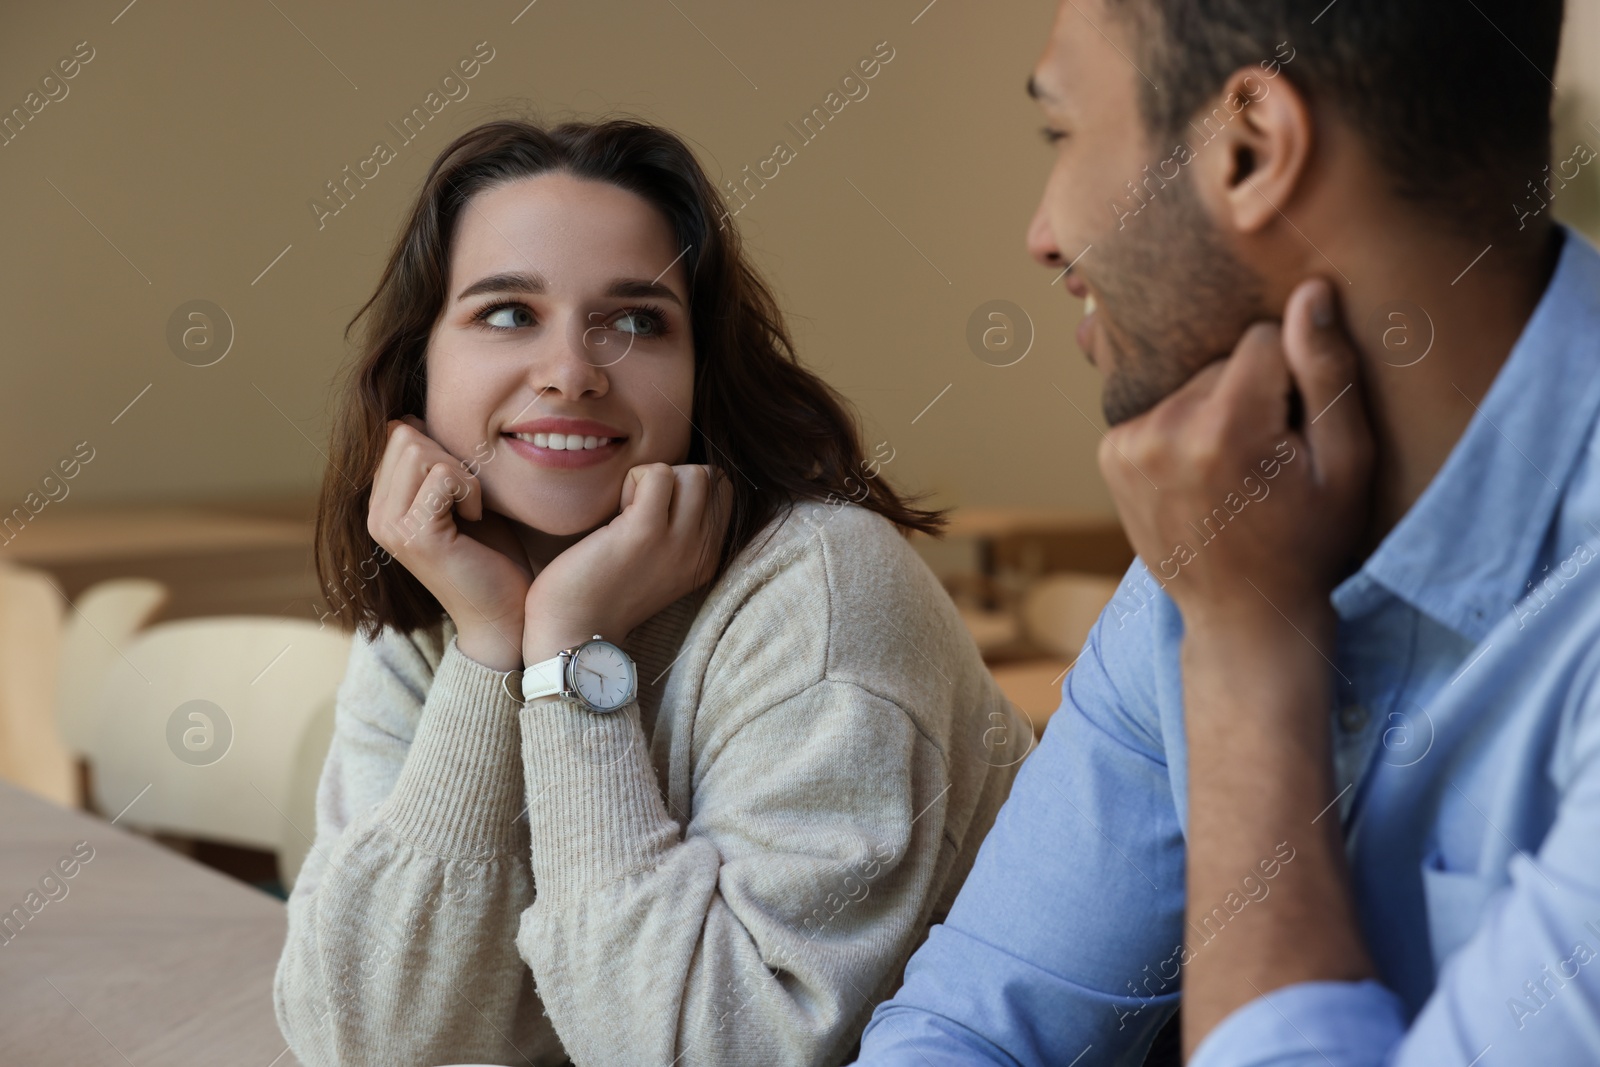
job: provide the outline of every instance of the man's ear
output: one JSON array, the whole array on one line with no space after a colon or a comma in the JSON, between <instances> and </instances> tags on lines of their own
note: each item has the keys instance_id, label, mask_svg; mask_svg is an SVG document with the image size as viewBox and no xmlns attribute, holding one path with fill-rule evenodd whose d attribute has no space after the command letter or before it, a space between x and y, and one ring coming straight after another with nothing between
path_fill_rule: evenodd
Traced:
<instances>
[{"instance_id":1,"label":"man's ear","mask_svg":"<svg viewBox=\"0 0 1600 1067\"><path fill-rule=\"evenodd\" d=\"M1314 118L1305 98L1286 76L1265 77L1258 67L1245 67L1231 74L1209 115L1202 116L1204 133L1215 136L1198 154L1204 159L1205 176L1224 218L1238 234L1254 234L1274 220L1292 202L1304 179L1315 135Z\"/></svg>"}]
</instances>

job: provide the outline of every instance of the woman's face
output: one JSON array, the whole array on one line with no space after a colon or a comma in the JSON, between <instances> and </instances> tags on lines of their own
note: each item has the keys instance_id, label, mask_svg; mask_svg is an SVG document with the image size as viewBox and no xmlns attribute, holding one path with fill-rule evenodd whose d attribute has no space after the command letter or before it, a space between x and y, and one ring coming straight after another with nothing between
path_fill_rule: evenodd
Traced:
<instances>
[{"instance_id":1,"label":"woman's face","mask_svg":"<svg viewBox=\"0 0 1600 1067\"><path fill-rule=\"evenodd\" d=\"M694 359L682 251L667 220L643 198L613 185L552 172L488 188L471 199L457 217L445 308L433 328L428 347L425 421L429 434L454 456L476 467L487 508L547 534L572 535L593 529L617 514L624 474L639 463L684 463L690 447Z\"/></svg>"}]
</instances>

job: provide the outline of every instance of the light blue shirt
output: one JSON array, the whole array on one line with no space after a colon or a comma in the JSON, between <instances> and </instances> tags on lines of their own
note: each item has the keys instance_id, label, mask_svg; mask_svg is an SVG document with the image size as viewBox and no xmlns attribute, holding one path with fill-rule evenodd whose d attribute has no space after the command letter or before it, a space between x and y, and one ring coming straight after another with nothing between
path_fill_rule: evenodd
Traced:
<instances>
[{"instance_id":1,"label":"light blue shirt","mask_svg":"<svg viewBox=\"0 0 1600 1067\"><path fill-rule=\"evenodd\" d=\"M1552 281L1473 419L1433 482L1363 566L1331 595L1340 621L1332 684L1337 800L1323 816L1343 820L1355 900L1380 981L1298 983L1268 993L1232 1012L1200 1045L1190 1067L1393 1065L1600 1065L1600 362L1600 251L1569 231ZM1020 775L952 911L910 961L900 993L876 1010L863 1041L860 1064L930 1067L958 1064L1136 1065L1179 1001L1180 968L1272 892L1272 881L1293 858L1292 843L1247 872L1199 927L1185 927L1186 748L1179 658L1182 618L1141 562L1134 563L1063 685L1063 703Z\"/></svg>"}]
</instances>

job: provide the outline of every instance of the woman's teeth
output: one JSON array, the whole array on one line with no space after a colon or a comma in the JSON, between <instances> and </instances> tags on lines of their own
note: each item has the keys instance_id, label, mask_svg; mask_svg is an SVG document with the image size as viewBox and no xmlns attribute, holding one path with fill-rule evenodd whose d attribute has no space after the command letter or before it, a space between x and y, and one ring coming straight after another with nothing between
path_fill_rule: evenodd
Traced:
<instances>
[{"instance_id":1,"label":"woman's teeth","mask_svg":"<svg viewBox=\"0 0 1600 1067\"><path fill-rule=\"evenodd\" d=\"M607 437L586 436L571 434L517 433L510 436L533 443L536 447L554 450L591 450L610 444L614 439Z\"/></svg>"},{"instance_id":2,"label":"woman's teeth","mask_svg":"<svg viewBox=\"0 0 1600 1067\"><path fill-rule=\"evenodd\" d=\"M1097 302L1096 297L1092 294L1086 295L1084 306L1084 317L1094 313L1097 308Z\"/></svg>"}]
</instances>

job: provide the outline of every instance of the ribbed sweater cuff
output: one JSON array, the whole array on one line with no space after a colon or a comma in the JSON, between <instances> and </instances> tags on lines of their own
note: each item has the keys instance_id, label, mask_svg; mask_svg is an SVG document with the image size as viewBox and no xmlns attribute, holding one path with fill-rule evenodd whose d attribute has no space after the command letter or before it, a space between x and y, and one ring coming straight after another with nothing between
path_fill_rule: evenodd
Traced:
<instances>
[{"instance_id":1,"label":"ribbed sweater cuff","mask_svg":"<svg viewBox=\"0 0 1600 1067\"><path fill-rule=\"evenodd\" d=\"M533 868L540 896L557 901L653 868L678 839L679 828L666 812L634 702L611 714L593 714L576 700L560 699L532 705L522 710L523 757L530 798L529 819Z\"/></svg>"},{"instance_id":2,"label":"ribbed sweater cuff","mask_svg":"<svg viewBox=\"0 0 1600 1067\"><path fill-rule=\"evenodd\" d=\"M516 846L515 824L525 799L519 756L518 702L503 683L504 673L490 669L459 652L453 637L446 647L432 681L409 754L382 814L391 830L425 851L454 858L487 860Z\"/></svg>"}]
</instances>

